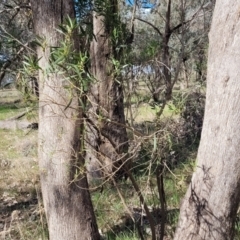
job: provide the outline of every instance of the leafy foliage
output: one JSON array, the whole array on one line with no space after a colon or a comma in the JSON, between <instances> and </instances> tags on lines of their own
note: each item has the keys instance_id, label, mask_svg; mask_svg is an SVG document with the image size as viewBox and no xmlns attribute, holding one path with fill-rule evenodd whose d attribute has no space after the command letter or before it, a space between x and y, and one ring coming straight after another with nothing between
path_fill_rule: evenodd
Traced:
<instances>
[{"instance_id":1,"label":"leafy foliage","mask_svg":"<svg viewBox=\"0 0 240 240\"><path fill-rule=\"evenodd\" d=\"M135 19L133 32L131 19L135 17L141 17L156 27L163 34L166 17L166 1L155 7L152 12L144 15L140 10L136 13L131 9L125 12L117 14L114 8L120 8L119 2L112 0L102 1L98 0L93 3L87 0L74 1L78 18L74 19L67 18L57 30L62 35L62 43L56 47L51 47L51 58L46 74L52 74L56 72L64 76L63 85L67 91L77 90L80 98L87 96L90 87L94 80L88 70L91 64L89 57L90 42L94 38L92 22L92 10L104 16L107 32L111 44L111 54L109 58L116 81L120 81L119 76L124 75L126 81L124 83L126 100L125 105L126 112L135 111L140 116L139 120L128 118L130 142L129 158L132 162L132 172L149 207L153 210L159 207L159 196L157 192L156 170L159 166L163 167L163 173L166 197L168 208L175 210L168 213L168 235L172 236L177 222L179 202L185 191L193 170L196 152L201 132L204 104L204 92L191 90L198 80L205 81L206 73L206 29L202 31L201 20L185 26L172 34L168 47L170 54L172 81L177 76L176 67L180 60L180 73L170 101L163 110L163 116L149 120L149 115L154 115L164 104L164 94L160 102L150 106L150 100L155 90L163 86L160 91L164 92L165 79L162 71L163 67L161 55L163 47L162 38L148 23L140 23ZM137 239L136 229L122 230L118 221L126 212L115 188L108 184L103 186L103 190L92 194L97 217L101 228L106 228L104 232L109 239ZM25 95L27 103L37 103L38 99L28 87L33 78L37 78L38 62L42 59L37 59L33 53L28 53L22 60L23 65L18 78L18 86ZM139 207L143 210L133 187L128 183L123 183L120 187L128 206ZM181 8L174 3L171 20L171 27L178 25L181 15ZM185 17L193 11L199 3L195 0L194 3L186 2ZM49 47L43 36L39 36L35 44L45 50ZM72 38L76 33L80 38L80 45L77 51ZM8 44L13 48L17 41L9 39L8 42L1 42L1 46ZM140 112L142 105L147 106L144 112ZM184 84L184 90L178 88L180 84ZM11 32L16 37L20 32ZM123 23L123 14L127 20ZM141 134L134 134L137 129ZM144 226L146 231L147 222ZM18 47L13 51L17 52ZM113 229L113 225L118 227ZM127 72L128 68L132 70Z\"/></svg>"}]
</instances>

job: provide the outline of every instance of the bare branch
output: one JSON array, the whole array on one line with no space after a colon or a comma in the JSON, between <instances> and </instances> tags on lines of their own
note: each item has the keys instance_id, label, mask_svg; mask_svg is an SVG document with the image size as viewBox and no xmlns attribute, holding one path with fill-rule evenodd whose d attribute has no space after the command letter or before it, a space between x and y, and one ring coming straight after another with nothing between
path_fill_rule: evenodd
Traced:
<instances>
[{"instance_id":1,"label":"bare branch","mask_svg":"<svg viewBox=\"0 0 240 240\"><path fill-rule=\"evenodd\" d=\"M25 48L34 53L36 52L32 49L33 48L28 47L29 42L25 43L23 43L16 38L8 32L7 32L3 26L0 27L1 29L1 30L13 40L15 41ZM1 36L5 38L7 38L5 35L1 34L0 35Z\"/></svg>"},{"instance_id":2,"label":"bare branch","mask_svg":"<svg viewBox=\"0 0 240 240\"><path fill-rule=\"evenodd\" d=\"M176 30L183 26L184 25L188 24L189 23L194 20L202 9L203 7L204 1L197 11L193 14L191 18L187 20L180 23L174 27L170 30L171 34Z\"/></svg>"},{"instance_id":3,"label":"bare branch","mask_svg":"<svg viewBox=\"0 0 240 240\"><path fill-rule=\"evenodd\" d=\"M136 19L149 25L162 37L163 35L158 28L151 23L147 21L137 17L134 19Z\"/></svg>"},{"instance_id":4,"label":"bare branch","mask_svg":"<svg viewBox=\"0 0 240 240\"><path fill-rule=\"evenodd\" d=\"M20 49L12 59L7 61L7 62L4 63L0 71L0 85L1 85L3 78L4 78L6 69L11 66L12 63L18 58L20 54L24 51L25 47L27 47L28 43L28 41L25 45L24 43L24 46L20 48Z\"/></svg>"}]
</instances>

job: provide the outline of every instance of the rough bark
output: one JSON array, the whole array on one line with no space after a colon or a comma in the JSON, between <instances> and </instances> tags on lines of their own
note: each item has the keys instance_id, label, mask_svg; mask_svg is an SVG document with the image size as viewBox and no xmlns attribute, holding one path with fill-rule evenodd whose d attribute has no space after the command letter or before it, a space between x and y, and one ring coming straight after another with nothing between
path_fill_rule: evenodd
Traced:
<instances>
[{"instance_id":1,"label":"rough bark","mask_svg":"<svg viewBox=\"0 0 240 240\"><path fill-rule=\"evenodd\" d=\"M88 133L88 139L90 139L96 152L92 151L87 155L88 167L91 172L90 175L96 175L101 176L111 174L115 172L119 175L123 175L122 165L126 158L124 155L126 155L128 147L128 141L126 129L124 126L125 122L122 85L119 78L117 80L117 75L114 71L114 67L111 62L111 58L118 58L114 51L114 47L111 41L111 26L107 27L107 23L105 17L95 12L93 15L94 38L91 44L91 55L92 73L96 81L95 85L91 88L91 94L90 98L92 107L89 111L89 116L93 121L95 128L95 130ZM111 14L117 16L117 2L113 0L108 3L112 9Z\"/></svg>"},{"instance_id":2,"label":"rough bark","mask_svg":"<svg viewBox=\"0 0 240 240\"><path fill-rule=\"evenodd\" d=\"M71 0L59 1L55 0L47 1L43 0L35 1L31 1L33 11L35 33L46 40L46 48L38 47L37 51L41 70L39 73L40 93L39 102L39 146L38 150L41 180L42 195L49 229L49 235L51 240L82 239L100 239L88 189L88 185L85 174L82 145L82 110L79 104L79 97L77 91L73 90L71 104L70 103L69 92L66 88L66 82L63 75L57 72L53 73L46 73L49 66L50 47L57 47L62 40L62 36L55 30L59 25L63 23L65 17L69 16L74 18L74 2ZM78 50L77 37L73 50Z\"/></svg>"},{"instance_id":3,"label":"rough bark","mask_svg":"<svg viewBox=\"0 0 240 240\"><path fill-rule=\"evenodd\" d=\"M174 240L191 239L196 240L211 239L222 240L233 239L234 231L234 223L240 199L240 130L239 126L240 122L240 94L239 96L240 83L239 79L240 71L239 65L240 61L240 15L239 11L240 7L240 1L236 1L232 5L230 1L220 0L216 2L211 29L209 36L210 40L208 58L207 87L207 94L204 121L201 140L197 158L197 167L186 195L181 207L179 223Z\"/></svg>"}]
</instances>

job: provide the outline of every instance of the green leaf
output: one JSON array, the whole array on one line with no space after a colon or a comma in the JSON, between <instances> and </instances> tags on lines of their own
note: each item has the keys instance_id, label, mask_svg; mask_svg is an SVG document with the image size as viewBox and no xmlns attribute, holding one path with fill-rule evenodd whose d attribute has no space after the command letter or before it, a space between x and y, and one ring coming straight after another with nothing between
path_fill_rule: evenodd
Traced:
<instances>
[{"instance_id":1,"label":"green leaf","mask_svg":"<svg viewBox=\"0 0 240 240\"><path fill-rule=\"evenodd\" d=\"M62 34L65 35L68 33L66 28L61 25L60 24L56 30L57 31Z\"/></svg>"}]
</instances>

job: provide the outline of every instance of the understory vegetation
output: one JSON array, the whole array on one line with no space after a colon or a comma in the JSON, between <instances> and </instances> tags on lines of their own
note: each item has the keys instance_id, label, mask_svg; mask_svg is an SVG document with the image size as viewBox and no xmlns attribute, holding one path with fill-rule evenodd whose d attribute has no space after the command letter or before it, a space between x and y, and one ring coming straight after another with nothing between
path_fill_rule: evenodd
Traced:
<instances>
[{"instance_id":1,"label":"understory vegetation","mask_svg":"<svg viewBox=\"0 0 240 240\"><path fill-rule=\"evenodd\" d=\"M0 0L0 10L3 17L0 21L0 181L0 240L48 240L50 234L43 204L43 197L41 191L38 147L39 129L39 94L41 97L40 73L46 74L47 81L55 74L60 76L60 91L64 104L56 103L64 115L71 108L80 112L71 115L71 120L78 122L80 116L82 123L78 127L81 144L72 144L79 147L75 160L84 164L75 166L73 181L77 180L81 174L88 177L89 190L99 231L103 240L148 240L153 239L168 240L173 239L179 218L180 207L196 167L196 161L203 123L206 93L208 34L215 1L210 6L206 0L196 1L182 0L178 3L170 0L144 6L144 1L95 1L95 8L88 0L74 1L76 14L76 19L66 18L57 30L61 40L58 47L49 46L45 37L33 35L33 16L30 1L8 0L8 4ZM95 155L100 159L101 178L93 178L88 169L89 159ZM50 55L44 71L39 64L43 59L37 57L36 48L44 52L48 47ZM235 240L240 240L240 213L239 210L235 225ZM98 49L92 53L92 49L99 47L102 36L106 38L103 45L104 51ZM78 48L74 48L76 35L80 43ZM100 26L99 35L93 32ZM96 52L102 59L94 59ZM109 158L112 169L108 171ZM79 160L84 155L84 161ZM76 104L75 109L71 105Z\"/></svg>"},{"instance_id":2,"label":"understory vegetation","mask_svg":"<svg viewBox=\"0 0 240 240\"><path fill-rule=\"evenodd\" d=\"M156 222L160 223L161 213L156 178L156 169L159 161L163 162L164 187L166 202L166 239L172 239L177 224L180 204L185 193L195 167L196 155L200 138L204 104L204 90L195 92L183 94L179 91L174 92L174 99L165 108L162 117L155 122L154 118L156 110L147 102L142 101L142 96L140 104L134 97L131 103L133 107L136 121L134 127L144 136L136 136L130 129L128 133L131 142L131 150L134 154L131 171ZM47 227L41 198L37 157L37 131L29 127L23 130L15 129L0 129L0 150L0 163L1 173L0 186L1 202L0 206L1 212L0 220L1 234L1 239L47 239ZM145 239L151 239L151 232L147 216L139 200L138 195L130 180L117 182L117 188L110 181L90 189L99 228L104 239L115 240L139 239L139 228ZM21 95L14 90L4 98L6 92L1 90L0 119L5 120L17 115L24 110L28 110L21 101ZM32 122L37 121L33 114L27 113L17 121L27 118ZM239 222L236 222L236 230L240 233ZM239 235L234 239L240 239Z\"/></svg>"},{"instance_id":3,"label":"understory vegetation","mask_svg":"<svg viewBox=\"0 0 240 240\"><path fill-rule=\"evenodd\" d=\"M136 108L134 112L136 121L134 126L143 136L136 136L130 129L128 133L132 145L130 149L134 154L131 170L152 215L157 222L156 229L160 228L161 211L157 186L156 174L158 162L163 161L164 193L166 201L166 228L165 239L172 239L177 224L181 200L185 193L195 167L196 154L200 138L204 104L204 89L182 94L178 89L174 94L174 99L165 108L161 118L155 121L154 116L155 109L146 101L137 102L136 98L132 98L132 106ZM1 212L0 221L1 239L30 239L48 239L47 228L41 197L37 156L37 129L25 128L27 129L0 129L0 150L0 163L1 173L0 186L1 202L0 206ZM148 218L130 179L126 181L119 181L116 186L107 181L103 184L90 188L93 203L99 229L104 239L115 240L140 239L139 230L145 239L151 239L151 231ZM12 117L27 109L21 101L21 95L14 90L8 97L4 97L6 91L1 91L0 120L7 120ZM36 118L27 113L17 121L22 121L26 118L35 123ZM238 221L236 227L237 232L240 232ZM235 239L240 239L238 234Z\"/></svg>"}]
</instances>

